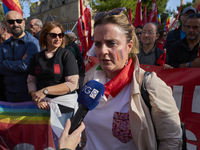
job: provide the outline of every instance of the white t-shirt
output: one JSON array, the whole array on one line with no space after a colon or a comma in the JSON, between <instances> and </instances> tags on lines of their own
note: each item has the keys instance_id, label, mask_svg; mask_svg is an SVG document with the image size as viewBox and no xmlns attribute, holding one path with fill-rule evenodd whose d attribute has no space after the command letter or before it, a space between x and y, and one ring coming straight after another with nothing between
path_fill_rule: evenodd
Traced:
<instances>
[{"instance_id":1,"label":"white t-shirt","mask_svg":"<svg viewBox=\"0 0 200 150\"><path fill-rule=\"evenodd\" d=\"M85 126L86 126L85 131L87 140L86 143L84 150L134 150L138 150L132 138L130 129L129 116L128 112L129 110L130 83L129 85L128 83L116 97L112 99L107 101L105 105L99 108L97 107L91 111L88 112L84 120Z\"/></svg>"}]
</instances>

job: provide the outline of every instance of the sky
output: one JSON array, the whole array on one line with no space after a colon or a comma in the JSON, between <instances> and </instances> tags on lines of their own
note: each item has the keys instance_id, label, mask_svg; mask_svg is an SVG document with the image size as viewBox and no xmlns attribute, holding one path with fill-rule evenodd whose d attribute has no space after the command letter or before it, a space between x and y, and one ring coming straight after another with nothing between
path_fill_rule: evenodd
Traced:
<instances>
[{"instance_id":1,"label":"sky","mask_svg":"<svg viewBox=\"0 0 200 150\"><path fill-rule=\"evenodd\" d=\"M167 3L167 8L165 9L169 9L173 10L174 9L178 14L178 11L176 9L177 6L180 6L180 0L169 0L168 5ZM26 18L30 16L29 14L29 10L28 7L25 6L24 9L24 17ZM185 4L188 2L192 2L192 0L185 0ZM35 2L40 1L38 0L31 0Z\"/></svg>"},{"instance_id":2,"label":"sky","mask_svg":"<svg viewBox=\"0 0 200 150\"><path fill-rule=\"evenodd\" d=\"M180 0L169 0L169 3L168 1L166 9L171 9L171 12L174 8L175 12L177 12L178 14L177 7L178 6L180 6ZM185 4L188 2L192 2L192 0L185 0Z\"/></svg>"}]
</instances>

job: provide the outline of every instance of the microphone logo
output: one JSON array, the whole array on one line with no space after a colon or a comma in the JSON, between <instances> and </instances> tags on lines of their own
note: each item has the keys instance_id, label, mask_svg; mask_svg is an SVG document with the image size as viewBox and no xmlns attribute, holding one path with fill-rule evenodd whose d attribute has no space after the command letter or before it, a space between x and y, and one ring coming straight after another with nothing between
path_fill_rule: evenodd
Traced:
<instances>
[{"instance_id":1,"label":"microphone logo","mask_svg":"<svg viewBox=\"0 0 200 150\"><path fill-rule=\"evenodd\" d=\"M95 99L97 95L99 92L98 90L94 89L93 89L89 96L94 99Z\"/></svg>"},{"instance_id":2,"label":"microphone logo","mask_svg":"<svg viewBox=\"0 0 200 150\"><path fill-rule=\"evenodd\" d=\"M95 99L99 92L98 90L94 88L93 90L91 87L90 87L86 85L85 84L82 91L86 92L85 93L89 95L89 97L92 97L90 98Z\"/></svg>"}]
</instances>

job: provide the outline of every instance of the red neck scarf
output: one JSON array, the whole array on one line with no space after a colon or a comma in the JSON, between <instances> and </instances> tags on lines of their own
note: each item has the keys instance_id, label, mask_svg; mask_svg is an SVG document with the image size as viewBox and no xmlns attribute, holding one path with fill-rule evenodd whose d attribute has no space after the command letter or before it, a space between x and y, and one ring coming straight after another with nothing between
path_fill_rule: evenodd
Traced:
<instances>
[{"instance_id":1,"label":"red neck scarf","mask_svg":"<svg viewBox=\"0 0 200 150\"><path fill-rule=\"evenodd\" d=\"M115 97L127 84L131 82L133 75L134 67L132 61L132 59L130 59L126 67L124 67L120 73L109 81L109 82L104 85L105 87L105 91L104 95L108 98L110 94L113 97Z\"/></svg>"}]
</instances>

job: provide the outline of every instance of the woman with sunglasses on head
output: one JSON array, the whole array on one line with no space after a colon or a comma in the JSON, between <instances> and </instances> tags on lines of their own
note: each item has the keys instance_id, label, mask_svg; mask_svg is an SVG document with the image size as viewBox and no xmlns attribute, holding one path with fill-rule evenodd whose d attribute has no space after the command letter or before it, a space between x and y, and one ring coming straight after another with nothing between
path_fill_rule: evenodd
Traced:
<instances>
[{"instance_id":1,"label":"woman with sunglasses on head","mask_svg":"<svg viewBox=\"0 0 200 150\"><path fill-rule=\"evenodd\" d=\"M127 16L122 13L125 8L117 8L108 12L101 12L94 15L95 24L94 25L94 34L95 50L99 63L92 67L86 74L84 83L90 80L96 80L105 85L105 93L97 107L91 111L89 111L84 119L85 129L81 142L84 150L113 150L117 149L136 150L154 150L158 149L173 150L178 150L181 146L182 131L180 125L179 112L172 94L171 88L166 85L154 72L147 76L146 81L146 85L152 107L151 114L149 110L141 96L140 91L142 80L143 80L144 70L140 68L137 56L139 44L132 25L129 22ZM158 146L156 139L159 140ZM154 129L155 126L156 132Z\"/></svg>"},{"instance_id":2,"label":"woman with sunglasses on head","mask_svg":"<svg viewBox=\"0 0 200 150\"><path fill-rule=\"evenodd\" d=\"M49 105L53 109L61 123L64 127L67 119L72 117L75 108L77 110L77 95L76 90L78 86L78 81L79 77L78 72L78 67L75 58L72 53L68 49L64 49L65 45L64 30L62 26L56 22L52 21L44 24L44 25L41 31L39 42L43 50L35 55L30 72L28 78L28 88L33 100L37 105L40 109L49 110Z\"/></svg>"}]
</instances>

